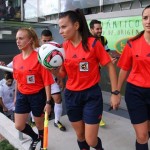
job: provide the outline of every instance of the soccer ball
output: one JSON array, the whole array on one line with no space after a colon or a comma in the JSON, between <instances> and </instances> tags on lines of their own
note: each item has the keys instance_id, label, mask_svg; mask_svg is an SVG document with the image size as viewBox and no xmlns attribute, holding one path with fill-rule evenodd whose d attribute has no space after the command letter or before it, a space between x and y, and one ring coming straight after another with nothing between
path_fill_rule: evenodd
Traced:
<instances>
[{"instance_id":1,"label":"soccer ball","mask_svg":"<svg viewBox=\"0 0 150 150\"><path fill-rule=\"evenodd\" d=\"M64 50L61 46L61 45L53 41L50 42L45 44L44 44L39 48L38 55L38 59L41 64L45 67L49 69L53 69L61 66L64 60L65 56Z\"/></svg>"}]
</instances>

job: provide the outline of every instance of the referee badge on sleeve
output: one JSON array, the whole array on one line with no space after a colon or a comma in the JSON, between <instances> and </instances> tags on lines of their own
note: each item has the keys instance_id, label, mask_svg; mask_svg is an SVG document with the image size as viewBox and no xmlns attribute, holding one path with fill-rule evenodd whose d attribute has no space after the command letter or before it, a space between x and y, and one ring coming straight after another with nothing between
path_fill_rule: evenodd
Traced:
<instances>
[{"instance_id":1,"label":"referee badge on sleeve","mask_svg":"<svg viewBox=\"0 0 150 150\"><path fill-rule=\"evenodd\" d=\"M81 72L85 72L89 71L89 66L88 62L80 62L79 64L79 68Z\"/></svg>"},{"instance_id":2,"label":"referee badge on sleeve","mask_svg":"<svg viewBox=\"0 0 150 150\"><path fill-rule=\"evenodd\" d=\"M28 84L32 84L35 83L35 76L33 75L27 75L27 82Z\"/></svg>"}]
</instances>

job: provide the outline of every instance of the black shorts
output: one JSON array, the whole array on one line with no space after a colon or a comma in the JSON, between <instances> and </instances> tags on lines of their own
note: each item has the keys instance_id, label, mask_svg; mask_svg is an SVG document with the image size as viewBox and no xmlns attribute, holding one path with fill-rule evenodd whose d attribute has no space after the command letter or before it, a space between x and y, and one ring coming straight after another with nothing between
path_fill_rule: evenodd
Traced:
<instances>
[{"instance_id":1,"label":"black shorts","mask_svg":"<svg viewBox=\"0 0 150 150\"><path fill-rule=\"evenodd\" d=\"M103 106L103 102L101 90L98 84L96 84L90 88L82 91L73 91L66 89L65 92L65 100L67 112L68 117L71 122L76 122L82 120L86 123L89 124L96 124L100 122L102 116Z\"/></svg>"},{"instance_id":2,"label":"black shorts","mask_svg":"<svg viewBox=\"0 0 150 150\"><path fill-rule=\"evenodd\" d=\"M43 89L41 90L37 93L33 94L23 94L18 91L17 93L16 104L15 109L15 113L22 114L26 113L30 113L31 110L33 114L33 116L37 117L41 117L39 116L43 115L43 111L46 103L46 98L45 89Z\"/></svg>"},{"instance_id":3,"label":"black shorts","mask_svg":"<svg viewBox=\"0 0 150 150\"><path fill-rule=\"evenodd\" d=\"M136 86L130 83L127 83L126 88L125 95L125 99L126 103L129 113L132 125L133 124L137 124L145 122L146 120L150 120L150 88L144 88Z\"/></svg>"}]
</instances>

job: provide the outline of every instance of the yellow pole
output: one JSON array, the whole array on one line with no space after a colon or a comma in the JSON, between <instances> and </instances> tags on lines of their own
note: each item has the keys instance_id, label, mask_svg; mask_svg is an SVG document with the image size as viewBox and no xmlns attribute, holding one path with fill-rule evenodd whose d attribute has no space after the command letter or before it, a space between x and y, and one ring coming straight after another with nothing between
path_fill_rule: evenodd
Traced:
<instances>
[{"instance_id":1,"label":"yellow pole","mask_svg":"<svg viewBox=\"0 0 150 150\"><path fill-rule=\"evenodd\" d=\"M48 116L47 112L45 112L44 123L44 133L43 144L43 148L41 149L46 150L48 149L48 123L49 119L48 121Z\"/></svg>"}]
</instances>

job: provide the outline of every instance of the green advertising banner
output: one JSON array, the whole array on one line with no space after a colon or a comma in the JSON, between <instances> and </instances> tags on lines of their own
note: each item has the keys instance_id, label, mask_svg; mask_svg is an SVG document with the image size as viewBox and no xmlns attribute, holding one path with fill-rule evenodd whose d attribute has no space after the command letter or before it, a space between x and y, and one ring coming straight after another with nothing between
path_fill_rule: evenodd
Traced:
<instances>
[{"instance_id":1,"label":"green advertising banner","mask_svg":"<svg viewBox=\"0 0 150 150\"><path fill-rule=\"evenodd\" d=\"M107 38L108 42L108 46L111 50L115 50L119 53L121 54L124 47L126 43L127 39L128 39L136 35L141 31L143 30L142 24L142 20L141 16L136 16L132 17L123 17L119 18L105 19L100 19L100 20L102 23L103 31L103 35ZM88 20L88 24L90 21L91 20Z\"/></svg>"}]
</instances>

